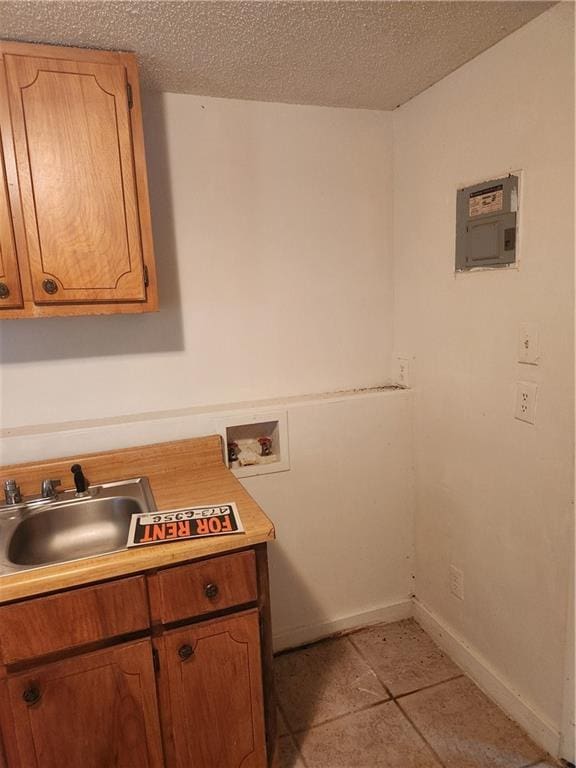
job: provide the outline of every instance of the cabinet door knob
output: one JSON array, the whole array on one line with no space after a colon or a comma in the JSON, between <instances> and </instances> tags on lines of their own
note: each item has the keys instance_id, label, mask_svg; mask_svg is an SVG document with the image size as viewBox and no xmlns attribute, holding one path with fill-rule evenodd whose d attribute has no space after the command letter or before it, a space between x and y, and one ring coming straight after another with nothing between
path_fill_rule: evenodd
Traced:
<instances>
[{"instance_id":1,"label":"cabinet door knob","mask_svg":"<svg viewBox=\"0 0 576 768\"><path fill-rule=\"evenodd\" d=\"M9 297L10 293L9 287L4 283L0 281L0 299L5 299Z\"/></svg>"},{"instance_id":2,"label":"cabinet door knob","mask_svg":"<svg viewBox=\"0 0 576 768\"><path fill-rule=\"evenodd\" d=\"M58 290L58 286L55 280L47 279L42 282L42 286L44 291L49 294L55 294Z\"/></svg>"},{"instance_id":3,"label":"cabinet door knob","mask_svg":"<svg viewBox=\"0 0 576 768\"><path fill-rule=\"evenodd\" d=\"M185 661L191 658L194 653L192 646L188 644L183 644L178 650L178 654L181 660Z\"/></svg>"},{"instance_id":4,"label":"cabinet door knob","mask_svg":"<svg viewBox=\"0 0 576 768\"><path fill-rule=\"evenodd\" d=\"M205 596L210 599L215 598L218 594L219 590L217 584L209 583L204 588Z\"/></svg>"},{"instance_id":5,"label":"cabinet door knob","mask_svg":"<svg viewBox=\"0 0 576 768\"><path fill-rule=\"evenodd\" d=\"M40 699L41 695L40 690L37 685L32 684L26 688L23 693L23 699L27 705L32 705L36 703Z\"/></svg>"}]
</instances>

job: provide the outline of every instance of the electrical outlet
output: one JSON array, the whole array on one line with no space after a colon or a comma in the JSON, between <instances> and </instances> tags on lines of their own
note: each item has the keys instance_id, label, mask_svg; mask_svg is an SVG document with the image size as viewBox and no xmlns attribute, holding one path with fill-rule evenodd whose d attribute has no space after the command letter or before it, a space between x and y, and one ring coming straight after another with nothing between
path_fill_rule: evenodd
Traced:
<instances>
[{"instance_id":1,"label":"electrical outlet","mask_svg":"<svg viewBox=\"0 0 576 768\"><path fill-rule=\"evenodd\" d=\"M404 387L410 387L410 367L409 360L405 358L398 357L396 360L397 366L397 384Z\"/></svg>"},{"instance_id":2,"label":"electrical outlet","mask_svg":"<svg viewBox=\"0 0 576 768\"><path fill-rule=\"evenodd\" d=\"M464 573L453 565L450 565L449 570L449 585L450 591L457 599L464 600Z\"/></svg>"},{"instance_id":3,"label":"electrical outlet","mask_svg":"<svg viewBox=\"0 0 576 768\"><path fill-rule=\"evenodd\" d=\"M518 341L518 362L523 364L538 365L539 361L539 331L537 325L533 323L523 323L521 326Z\"/></svg>"},{"instance_id":4,"label":"electrical outlet","mask_svg":"<svg viewBox=\"0 0 576 768\"><path fill-rule=\"evenodd\" d=\"M536 412L536 406L538 387L534 382L518 382L516 392L516 401L515 418L530 424L535 424Z\"/></svg>"}]
</instances>

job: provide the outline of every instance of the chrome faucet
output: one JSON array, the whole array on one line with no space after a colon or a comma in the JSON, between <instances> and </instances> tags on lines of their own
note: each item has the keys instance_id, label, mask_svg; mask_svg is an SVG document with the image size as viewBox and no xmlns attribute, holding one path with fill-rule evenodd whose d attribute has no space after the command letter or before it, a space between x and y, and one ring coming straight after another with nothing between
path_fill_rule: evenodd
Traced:
<instances>
[{"instance_id":1,"label":"chrome faucet","mask_svg":"<svg viewBox=\"0 0 576 768\"><path fill-rule=\"evenodd\" d=\"M4 485L5 503L8 505L13 505L21 503L22 499L20 488L17 484L16 480L12 479L4 481Z\"/></svg>"},{"instance_id":2,"label":"chrome faucet","mask_svg":"<svg viewBox=\"0 0 576 768\"><path fill-rule=\"evenodd\" d=\"M54 499L57 495L57 486L61 484L61 480L49 479L43 479L41 487L41 497L44 499Z\"/></svg>"}]
</instances>

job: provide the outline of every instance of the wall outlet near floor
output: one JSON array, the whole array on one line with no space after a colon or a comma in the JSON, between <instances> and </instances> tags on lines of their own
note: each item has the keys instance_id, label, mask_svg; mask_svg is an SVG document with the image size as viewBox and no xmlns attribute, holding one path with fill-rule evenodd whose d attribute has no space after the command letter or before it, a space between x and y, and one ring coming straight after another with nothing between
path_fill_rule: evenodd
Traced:
<instances>
[{"instance_id":1,"label":"wall outlet near floor","mask_svg":"<svg viewBox=\"0 0 576 768\"><path fill-rule=\"evenodd\" d=\"M453 565L450 565L449 570L449 585L450 591L457 599L464 600L464 573Z\"/></svg>"},{"instance_id":2,"label":"wall outlet near floor","mask_svg":"<svg viewBox=\"0 0 576 768\"><path fill-rule=\"evenodd\" d=\"M538 389L538 385L533 382L518 382L516 389L516 399L515 418L530 424L535 424L536 412L536 405Z\"/></svg>"}]
</instances>

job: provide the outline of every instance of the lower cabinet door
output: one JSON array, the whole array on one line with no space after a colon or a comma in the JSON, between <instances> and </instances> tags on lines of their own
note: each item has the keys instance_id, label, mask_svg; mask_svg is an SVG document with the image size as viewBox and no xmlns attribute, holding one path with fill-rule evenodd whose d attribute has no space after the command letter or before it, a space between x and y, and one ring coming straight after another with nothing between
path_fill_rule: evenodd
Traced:
<instances>
[{"instance_id":1,"label":"lower cabinet door","mask_svg":"<svg viewBox=\"0 0 576 768\"><path fill-rule=\"evenodd\" d=\"M163 764L151 644L149 640L142 640L44 665L7 677L7 687L11 708L13 738L7 748L9 768L14 764L19 768L162 768Z\"/></svg>"},{"instance_id":2,"label":"lower cabinet door","mask_svg":"<svg viewBox=\"0 0 576 768\"><path fill-rule=\"evenodd\" d=\"M258 611L253 610L165 633L159 640L160 656L160 686L165 746L169 768L266 768L266 756Z\"/></svg>"}]
</instances>

